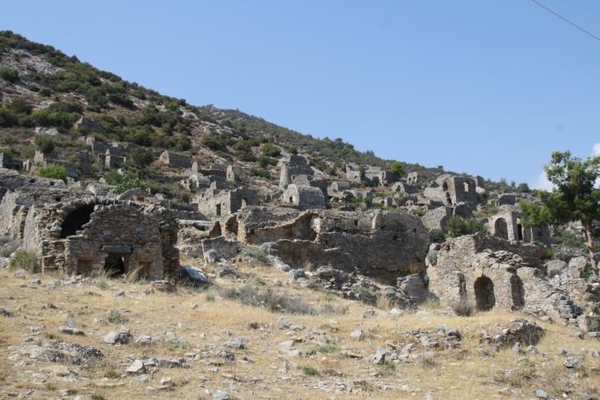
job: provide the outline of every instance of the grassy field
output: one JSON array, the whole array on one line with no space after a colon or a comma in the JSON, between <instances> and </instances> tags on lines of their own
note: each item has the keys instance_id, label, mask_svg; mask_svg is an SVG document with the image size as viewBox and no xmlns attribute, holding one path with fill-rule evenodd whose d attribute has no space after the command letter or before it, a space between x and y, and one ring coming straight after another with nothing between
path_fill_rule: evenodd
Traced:
<instances>
[{"instance_id":1,"label":"grassy field","mask_svg":"<svg viewBox=\"0 0 600 400\"><path fill-rule=\"evenodd\" d=\"M0 307L15 315L0 317L0 398L51 398L74 399L78 394L85 399L212 399L217 390L225 392L233 399L413 399L445 399L536 398L536 390L544 390L550 398L579 398L600 392L600 340L591 338L578 338L571 327L534 321L546 330L545 335L533 351L517 353L511 347L498 351L480 342L481 333L487 328L521 317L533 320L530 316L496 311L476 314L470 317L456 317L443 306L427 305L416 312L394 315L384 308L375 308L342 299L325 292L287 283L287 276L269 266L236 264L238 279L216 279L213 287L203 291L180 287L170 293L149 289L149 282L131 282L100 277L73 284L53 285L62 276L41 276L41 284L32 283L33 275L15 278L12 271L0 270ZM98 348L105 357L83 365L43 361L35 357L36 350L49 339ZM437 332L441 325L459 330L462 339L458 348L428 348L408 333L415 330ZM109 331L119 331L123 326L135 337L150 335L153 343L114 345L104 343L103 338ZM129 373L125 370L137 359L152 359L183 360L186 368L147 367L144 373ZM249 287L267 296L264 305L246 305L231 296L236 290ZM392 361L389 356L380 364L374 364L373 357L379 348L397 352L412 343L412 349L408 355ZM308 314L280 313L272 299L284 299L298 310L314 310ZM68 325L80 329L85 335L77 336L60 333L58 327ZM228 341L247 340L243 348L228 346ZM565 366L572 358L580 361L574 369ZM282 326L281 316L290 321L291 327ZM350 336L357 329L363 333L359 337Z\"/></svg>"}]
</instances>

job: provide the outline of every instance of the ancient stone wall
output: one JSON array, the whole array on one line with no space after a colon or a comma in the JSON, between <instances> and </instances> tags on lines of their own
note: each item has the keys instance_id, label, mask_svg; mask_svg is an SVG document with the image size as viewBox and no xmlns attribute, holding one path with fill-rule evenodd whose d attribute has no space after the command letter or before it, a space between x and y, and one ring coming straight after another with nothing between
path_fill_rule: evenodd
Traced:
<instances>
[{"instance_id":1,"label":"ancient stone wall","mask_svg":"<svg viewBox=\"0 0 600 400\"><path fill-rule=\"evenodd\" d=\"M183 154L176 153L166 150L160 155L159 160L167 165L169 165L175 168L186 169L191 167L193 162L192 158Z\"/></svg>"}]
</instances>

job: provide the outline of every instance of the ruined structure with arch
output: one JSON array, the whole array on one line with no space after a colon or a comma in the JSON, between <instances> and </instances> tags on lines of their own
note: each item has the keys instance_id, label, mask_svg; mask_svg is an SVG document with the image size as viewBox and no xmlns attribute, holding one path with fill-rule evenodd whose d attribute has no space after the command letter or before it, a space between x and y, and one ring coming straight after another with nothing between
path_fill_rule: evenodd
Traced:
<instances>
[{"instance_id":1,"label":"ruined structure with arch","mask_svg":"<svg viewBox=\"0 0 600 400\"><path fill-rule=\"evenodd\" d=\"M179 254L176 248L178 225L170 211L158 205L97 197L93 193L85 191L78 192L57 183L50 187L51 180L38 179L31 181L22 181L18 191L10 191L4 194L0 202L0 230L10 233L13 238L22 240L22 248L33 250L40 256L41 273L56 270L70 274L97 275L106 273L123 275L135 273L139 278L156 279L177 275L179 268Z\"/></svg>"}]
</instances>

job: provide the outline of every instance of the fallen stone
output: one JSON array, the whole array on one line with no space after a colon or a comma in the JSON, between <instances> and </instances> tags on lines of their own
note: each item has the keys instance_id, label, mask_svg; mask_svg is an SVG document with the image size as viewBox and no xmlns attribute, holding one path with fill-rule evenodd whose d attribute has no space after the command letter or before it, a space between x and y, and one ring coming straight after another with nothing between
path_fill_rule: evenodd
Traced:
<instances>
[{"instance_id":1,"label":"fallen stone","mask_svg":"<svg viewBox=\"0 0 600 400\"><path fill-rule=\"evenodd\" d=\"M363 338L364 334L362 330L358 329L350 333L350 337L353 339L357 340L361 340Z\"/></svg>"},{"instance_id":2,"label":"fallen stone","mask_svg":"<svg viewBox=\"0 0 600 400\"><path fill-rule=\"evenodd\" d=\"M543 390L539 389L535 391L535 394L537 398L547 399L548 397L547 393Z\"/></svg>"},{"instance_id":3,"label":"fallen stone","mask_svg":"<svg viewBox=\"0 0 600 400\"><path fill-rule=\"evenodd\" d=\"M132 336L129 330L122 330L119 332L112 331L108 333L102 338L105 343L116 345L114 344L127 344L132 340Z\"/></svg>"},{"instance_id":4,"label":"fallen stone","mask_svg":"<svg viewBox=\"0 0 600 400\"><path fill-rule=\"evenodd\" d=\"M5 317L13 317L14 315L14 313L7 310L3 308L0 308L0 315L4 316Z\"/></svg>"},{"instance_id":5,"label":"fallen stone","mask_svg":"<svg viewBox=\"0 0 600 400\"><path fill-rule=\"evenodd\" d=\"M244 349L249 340L247 338L243 337L241 338L235 339L227 341L224 344L225 346L238 349Z\"/></svg>"},{"instance_id":6,"label":"fallen stone","mask_svg":"<svg viewBox=\"0 0 600 400\"><path fill-rule=\"evenodd\" d=\"M224 391L218 390L213 393L212 398L214 400L231 400L231 396L226 392Z\"/></svg>"},{"instance_id":7,"label":"fallen stone","mask_svg":"<svg viewBox=\"0 0 600 400\"><path fill-rule=\"evenodd\" d=\"M78 336L82 336L85 335L84 332L76 328L65 326L60 326L58 329L59 332L65 334Z\"/></svg>"},{"instance_id":8,"label":"fallen stone","mask_svg":"<svg viewBox=\"0 0 600 400\"><path fill-rule=\"evenodd\" d=\"M145 366L142 360L137 359L124 371L126 372L135 374L136 373L144 373L146 370Z\"/></svg>"},{"instance_id":9,"label":"fallen stone","mask_svg":"<svg viewBox=\"0 0 600 400\"><path fill-rule=\"evenodd\" d=\"M377 365L382 365L385 363L386 357L386 355L389 353L384 349L377 349L377 350L375 354L372 358L373 358L373 363Z\"/></svg>"}]
</instances>

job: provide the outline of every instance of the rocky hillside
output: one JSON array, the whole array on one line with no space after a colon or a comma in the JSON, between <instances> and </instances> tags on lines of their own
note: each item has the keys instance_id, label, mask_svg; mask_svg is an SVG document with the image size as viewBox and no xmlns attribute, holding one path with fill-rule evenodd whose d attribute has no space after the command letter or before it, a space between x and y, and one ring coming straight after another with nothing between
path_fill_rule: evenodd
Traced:
<instances>
[{"instance_id":1,"label":"rocky hillside","mask_svg":"<svg viewBox=\"0 0 600 400\"><path fill-rule=\"evenodd\" d=\"M332 177L344 176L346 162L385 167L393 162L380 159L370 152L362 153L340 139L318 139L278 126L236 110L223 110L210 106L197 107L189 104L183 99L172 98L124 80L109 72L101 71L73 56L69 57L50 46L33 43L13 32L0 32L0 145L19 163L33 158L36 150L41 150L59 160L75 160L78 151L88 149L90 140L109 145L114 142L135 144L123 154L127 159L123 166L150 184L170 182L171 171L154 162L165 149L195 158L204 168L216 163L230 163L236 166L241 177L250 181L256 178L277 178L277 158L282 154L298 152L306 155L312 165ZM405 170L421 170L424 178L431 173L441 172L401 163ZM85 178L97 179L107 174L101 166L95 165L91 174ZM181 190L154 187L173 195L181 195ZM51 135L51 140L40 135Z\"/></svg>"}]
</instances>

